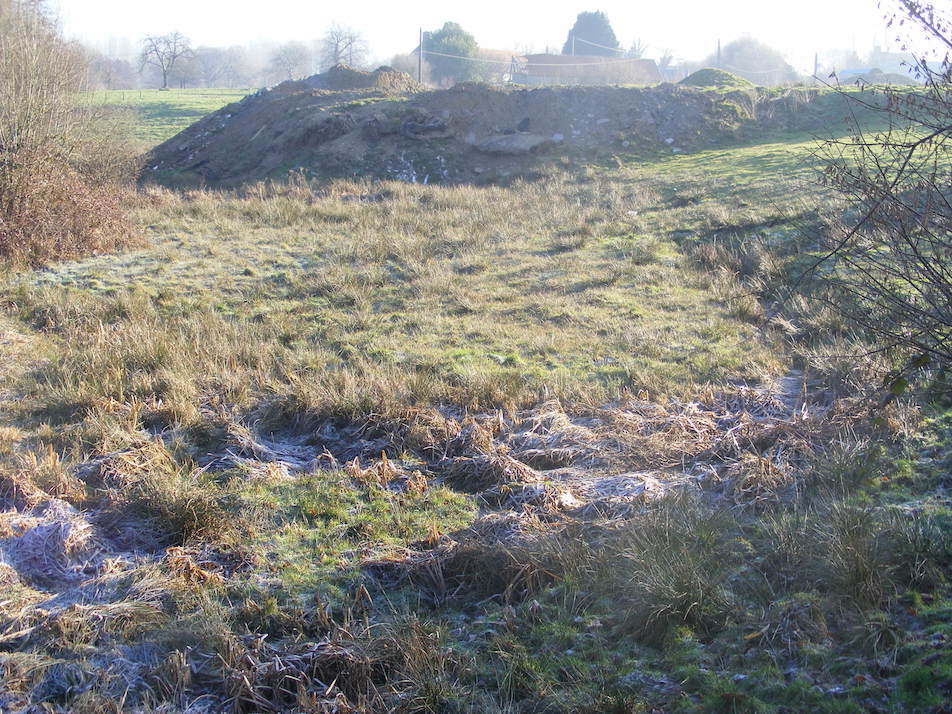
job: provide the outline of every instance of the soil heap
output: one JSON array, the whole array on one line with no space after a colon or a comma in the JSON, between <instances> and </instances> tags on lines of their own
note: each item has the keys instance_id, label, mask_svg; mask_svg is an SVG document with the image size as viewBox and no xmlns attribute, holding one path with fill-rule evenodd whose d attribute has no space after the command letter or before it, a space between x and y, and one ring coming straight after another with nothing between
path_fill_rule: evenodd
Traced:
<instances>
[{"instance_id":1,"label":"soil heap","mask_svg":"<svg viewBox=\"0 0 952 714\"><path fill-rule=\"evenodd\" d=\"M147 159L144 180L183 186L235 187L253 181L284 178L294 171L312 178L374 178L426 183L485 183L534 174L540 164L563 155L596 159L614 154L653 152L688 152L756 135L767 130L810 130L828 126L832 103L843 99L821 90L770 90L751 86L727 92L666 83L653 87L550 87L531 89L465 83L447 90L426 91L409 76L386 67L363 73L339 65L323 74L261 91L206 117L155 149Z\"/></svg>"},{"instance_id":2,"label":"soil heap","mask_svg":"<svg viewBox=\"0 0 952 714\"><path fill-rule=\"evenodd\" d=\"M755 87L752 83L746 79L727 71L713 68L704 68L694 72L681 80L680 84L685 86L726 88L749 89Z\"/></svg>"},{"instance_id":3,"label":"soil heap","mask_svg":"<svg viewBox=\"0 0 952 714\"><path fill-rule=\"evenodd\" d=\"M357 70L341 64L332 67L322 74L315 75L303 80L283 83L276 88L280 91L289 92L311 89L318 89L339 91L344 90L377 90L393 93L406 93L421 91L425 87L405 73L388 66L382 66L371 72Z\"/></svg>"}]
</instances>

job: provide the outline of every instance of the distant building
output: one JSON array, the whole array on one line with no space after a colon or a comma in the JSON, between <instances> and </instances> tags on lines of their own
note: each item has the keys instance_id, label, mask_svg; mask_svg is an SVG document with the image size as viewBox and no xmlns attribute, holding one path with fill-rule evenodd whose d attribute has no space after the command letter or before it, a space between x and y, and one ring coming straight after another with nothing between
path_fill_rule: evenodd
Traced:
<instances>
[{"instance_id":1,"label":"distant building","mask_svg":"<svg viewBox=\"0 0 952 714\"><path fill-rule=\"evenodd\" d=\"M519 84L533 85L612 84L628 84L647 85L661 83L662 77L655 61L647 59L617 59L595 56L589 56L546 54L535 54L513 58L512 81Z\"/></svg>"},{"instance_id":2,"label":"distant building","mask_svg":"<svg viewBox=\"0 0 952 714\"><path fill-rule=\"evenodd\" d=\"M916 61L913 55L908 53L883 51L881 48L877 47L871 52L868 62L871 67L882 71L887 74L896 74L910 76L914 73L912 71L916 66Z\"/></svg>"}]
</instances>

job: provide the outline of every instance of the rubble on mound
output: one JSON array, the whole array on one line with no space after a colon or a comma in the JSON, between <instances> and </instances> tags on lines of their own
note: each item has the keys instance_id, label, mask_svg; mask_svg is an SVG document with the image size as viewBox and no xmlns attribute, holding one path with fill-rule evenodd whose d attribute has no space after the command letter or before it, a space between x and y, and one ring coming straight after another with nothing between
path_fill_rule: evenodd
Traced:
<instances>
[{"instance_id":1,"label":"rubble on mound","mask_svg":"<svg viewBox=\"0 0 952 714\"><path fill-rule=\"evenodd\" d=\"M767 130L816 129L828 122L830 102L842 99L816 90L772 90L750 87L727 92L670 84L647 87L574 86L527 89L464 83L447 90L426 91L407 75L385 67L369 73L336 66L324 74L259 92L206 117L151 152L142 178L166 184L230 187L267 179L282 179L295 172L317 179L363 177L425 183L483 183L531 173L543 161L580 152L692 151Z\"/></svg>"}]
</instances>

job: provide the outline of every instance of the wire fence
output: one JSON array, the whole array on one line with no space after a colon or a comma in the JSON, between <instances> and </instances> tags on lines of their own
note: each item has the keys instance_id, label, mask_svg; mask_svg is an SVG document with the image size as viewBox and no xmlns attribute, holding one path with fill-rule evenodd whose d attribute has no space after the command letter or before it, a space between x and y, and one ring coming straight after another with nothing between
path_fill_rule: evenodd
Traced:
<instances>
[{"instance_id":1,"label":"wire fence","mask_svg":"<svg viewBox=\"0 0 952 714\"><path fill-rule=\"evenodd\" d=\"M618 47L612 47L593 42L580 37L573 36L573 42L580 42L585 44L591 46L610 51L617 52L625 53L626 51Z\"/></svg>"}]
</instances>

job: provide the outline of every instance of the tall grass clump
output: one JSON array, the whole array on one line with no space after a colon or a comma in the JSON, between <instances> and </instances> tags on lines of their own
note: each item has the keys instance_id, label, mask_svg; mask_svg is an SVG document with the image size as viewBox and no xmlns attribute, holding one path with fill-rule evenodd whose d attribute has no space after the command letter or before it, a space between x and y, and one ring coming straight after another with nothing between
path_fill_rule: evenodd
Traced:
<instances>
[{"instance_id":1,"label":"tall grass clump","mask_svg":"<svg viewBox=\"0 0 952 714\"><path fill-rule=\"evenodd\" d=\"M727 584L737 561L729 540L737 526L730 514L712 510L693 497L678 495L669 497L650 510L623 536L617 559L611 568L618 591L625 593L622 620L626 628L648 642L659 642L672 627L685 626L702 633L716 632L725 622L733 609L732 596Z\"/></svg>"},{"instance_id":2,"label":"tall grass clump","mask_svg":"<svg viewBox=\"0 0 952 714\"><path fill-rule=\"evenodd\" d=\"M131 238L131 229L120 206L121 182L132 175L135 163L108 131L103 118L80 100L87 66L80 48L64 41L40 3L17 0L0 0L0 257L15 264L30 265L50 260L115 248Z\"/></svg>"}]
</instances>

